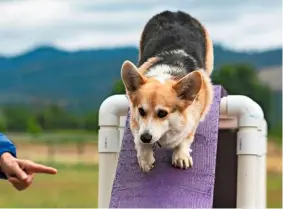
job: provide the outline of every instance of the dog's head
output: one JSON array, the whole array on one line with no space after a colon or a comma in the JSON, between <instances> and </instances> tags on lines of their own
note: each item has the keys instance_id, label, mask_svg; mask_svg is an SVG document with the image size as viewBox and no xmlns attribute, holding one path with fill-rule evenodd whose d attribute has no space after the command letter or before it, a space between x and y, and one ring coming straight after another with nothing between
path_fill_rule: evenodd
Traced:
<instances>
[{"instance_id":1,"label":"dog's head","mask_svg":"<svg viewBox=\"0 0 283 209\"><path fill-rule=\"evenodd\" d=\"M168 79L162 82L154 78L148 78L142 75L134 64L129 61L125 61L122 66L121 73L122 80L125 86L127 94L131 103L131 112L132 116L137 123L137 127L139 137L142 142L152 144L158 141L165 133L172 132L181 132L187 124L189 115L187 115L186 109L194 102L202 84L202 79L200 73L196 72L192 72L181 79L176 81Z\"/></svg>"}]
</instances>

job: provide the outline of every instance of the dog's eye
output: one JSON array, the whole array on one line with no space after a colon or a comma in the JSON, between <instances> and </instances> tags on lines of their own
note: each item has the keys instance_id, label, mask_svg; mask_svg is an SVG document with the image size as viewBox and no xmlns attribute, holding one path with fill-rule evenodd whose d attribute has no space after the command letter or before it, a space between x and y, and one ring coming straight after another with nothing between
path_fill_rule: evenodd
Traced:
<instances>
[{"instance_id":1,"label":"dog's eye","mask_svg":"<svg viewBox=\"0 0 283 209\"><path fill-rule=\"evenodd\" d=\"M167 116L168 112L164 110L158 110L157 115L159 118L163 118Z\"/></svg>"},{"instance_id":2,"label":"dog's eye","mask_svg":"<svg viewBox=\"0 0 283 209\"><path fill-rule=\"evenodd\" d=\"M146 114L145 110L142 108L138 108L138 110L141 116L144 117Z\"/></svg>"}]
</instances>

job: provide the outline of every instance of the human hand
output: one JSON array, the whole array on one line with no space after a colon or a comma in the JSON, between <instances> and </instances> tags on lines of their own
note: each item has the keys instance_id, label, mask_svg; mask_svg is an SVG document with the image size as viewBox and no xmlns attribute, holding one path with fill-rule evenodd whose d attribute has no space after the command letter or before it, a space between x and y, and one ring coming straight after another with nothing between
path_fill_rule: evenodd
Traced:
<instances>
[{"instance_id":1,"label":"human hand","mask_svg":"<svg viewBox=\"0 0 283 209\"><path fill-rule=\"evenodd\" d=\"M18 190L20 191L25 189L29 187L31 184L35 174L37 173L52 174L56 174L57 170L54 168L39 164L33 162L29 160L18 159L14 157L9 153L7 152L8 153L3 153L0 158L0 170L5 173L9 182Z\"/></svg>"}]
</instances>

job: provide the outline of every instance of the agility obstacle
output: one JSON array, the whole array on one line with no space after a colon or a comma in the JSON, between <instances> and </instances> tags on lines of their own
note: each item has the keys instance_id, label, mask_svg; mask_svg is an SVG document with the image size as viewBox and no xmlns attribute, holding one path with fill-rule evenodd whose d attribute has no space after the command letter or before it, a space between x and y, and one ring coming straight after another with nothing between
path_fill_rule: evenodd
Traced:
<instances>
[{"instance_id":1,"label":"agility obstacle","mask_svg":"<svg viewBox=\"0 0 283 209\"><path fill-rule=\"evenodd\" d=\"M214 100L210 110L205 120L199 124L192 147L193 167L186 170L174 168L171 164L171 150L155 147L156 167L148 173L143 173L138 166L132 133L129 127L129 104L126 95L115 95L108 98L102 103L99 113L99 175L98 208L237 208L266 208L266 153L267 127L261 107L248 97L239 95L227 95L226 91L220 86L214 86Z\"/></svg>"}]
</instances>

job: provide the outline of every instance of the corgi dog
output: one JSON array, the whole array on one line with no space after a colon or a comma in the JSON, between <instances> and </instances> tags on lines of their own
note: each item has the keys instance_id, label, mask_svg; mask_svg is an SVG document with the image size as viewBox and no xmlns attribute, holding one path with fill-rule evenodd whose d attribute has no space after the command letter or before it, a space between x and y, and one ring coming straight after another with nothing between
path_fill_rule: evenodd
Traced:
<instances>
[{"instance_id":1,"label":"corgi dog","mask_svg":"<svg viewBox=\"0 0 283 209\"><path fill-rule=\"evenodd\" d=\"M153 147L156 143L163 147L173 149L172 160L172 165L177 168L186 169L193 166L193 160L191 156L191 145L194 139L195 132L200 121L204 119L208 112L213 99L213 88L210 77L213 69L213 45L208 33L202 24L196 19L187 13L180 11L174 12L168 11L164 11L155 15L149 20L145 26L141 36L139 48L139 60L137 66L131 62L127 60L122 64L121 71L121 76L130 104L130 127L134 137L135 146L138 162L140 167L143 172L148 172L155 166L155 161Z\"/></svg>"}]
</instances>

